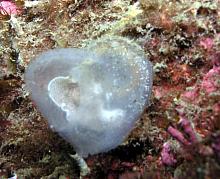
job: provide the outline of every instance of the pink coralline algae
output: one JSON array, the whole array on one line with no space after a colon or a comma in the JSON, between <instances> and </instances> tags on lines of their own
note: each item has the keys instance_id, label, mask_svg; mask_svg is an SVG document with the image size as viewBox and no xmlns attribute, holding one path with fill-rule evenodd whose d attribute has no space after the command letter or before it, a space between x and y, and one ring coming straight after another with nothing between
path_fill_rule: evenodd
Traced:
<instances>
[{"instance_id":1,"label":"pink coralline algae","mask_svg":"<svg viewBox=\"0 0 220 179\"><path fill-rule=\"evenodd\" d=\"M198 142L198 140L196 136L196 134L192 127L190 122L184 117L180 117L180 121L179 123L181 127L182 127L184 131L189 137L189 141L190 143L194 143Z\"/></svg>"},{"instance_id":2,"label":"pink coralline algae","mask_svg":"<svg viewBox=\"0 0 220 179\"><path fill-rule=\"evenodd\" d=\"M215 153L219 159L220 157L220 139L219 134L212 134L212 131L214 123L218 123L215 118L218 118L220 111L220 104L218 100L211 100L210 94L211 95L219 92L220 86L220 81L219 83L220 75L220 67L219 52L217 55L213 56L212 61L213 67L205 73L200 82L191 87L191 90L186 91L182 93L180 98L184 102L177 106L176 109L180 119L178 125L175 126L171 125L167 128L167 132L180 144L180 147L176 148L174 153L171 142L166 142L163 146L161 154L161 159L163 164L170 166L174 166L177 162L177 155L186 159L188 159L186 152L191 158L194 154L198 154L202 156L209 156ZM192 104L198 107L203 109L203 111L199 113L194 113L191 122L186 118L187 114L187 104ZM211 135L209 134L216 135L210 145L205 145L201 142L204 140L198 140L197 133L203 138L207 138ZM209 99L212 101L212 105L210 106L212 110L212 115L209 119L209 112L207 108L201 105ZM191 152L187 152L190 148ZM192 125L192 123L195 127L195 130Z\"/></svg>"},{"instance_id":3,"label":"pink coralline algae","mask_svg":"<svg viewBox=\"0 0 220 179\"><path fill-rule=\"evenodd\" d=\"M187 101L191 101L191 102L195 100L199 95L199 91L198 87L196 87L188 91L185 91L183 95L181 96L187 99L189 100Z\"/></svg>"},{"instance_id":4,"label":"pink coralline algae","mask_svg":"<svg viewBox=\"0 0 220 179\"><path fill-rule=\"evenodd\" d=\"M184 132L182 132L175 128L171 126L169 126L167 130L170 135L174 138L183 146L189 146L198 142L198 140L195 132L190 123L186 118L181 116L179 124L181 128L182 126L183 131ZM170 143L169 142L165 142L167 143L164 143L163 148L161 153L161 157L162 163L168 166L174 166L177 162L177 160L172 152L171 148L172 148ZM188 136L187 138L184 136Z\"/></svg>"},{"instance_id":5,"label":"pink coralline algae","mask_svg":"<svg viewBox=\"0 0 220 179\"><path fill-rule=\"evenodd\" d=\"M194 88L190 90L183 93L182 96L184 98L188 100L188 101L192 101L196 100L199 96L200 89L201 90L205 92L205 93L209 94L213 92L215 92L219 89L220 85L219 85L220 73L220 67L216 66L215 66L207 72L204 76L200 85L197 85L193 87Z\"/></svg>"},{"instance_id":6,"label":"pink coralline algae","mask_svg":"<svg viewBox=\"0 0 220 179\"><path fill-rule=\"evenodd\" d=\"M184 100L185 99L190 102L194 103L198 103L199 101L200 96L200 92L205 92L205 94L209 95L210 93L217 92L220 88L220 81L219 83L220 75L220 52L219 52L214 55L213 54L212 61L213 67L206 73L204 75L202 79L200 84L198 84L194 85L191 89L184 92L181 96Z\"/></svg>"},{"instance_id":7,"label":"pink coralline algae","mask_svg":"<svg viewBox=\"0 0 220 179\"><path fill-rule=\"evenodd\" d=\"M185 145L189 145L190 143L186 140L184 136L180 131L175 128L171 126L169 126L167 130L169 134L171 134L173 138L174 138L182 144Z\"/></svg>"},{"instance_id":8,"label":"pink coralline algae","mask_svg":"<svg viewBox=\"0 0 220 179\"><path fill-rule=\"evenodd\" d=\"M200 41L200 46L204 47L203 48L207 50L211 50L214 44L214 42L212 38L205 38Z\"/></svg>"},{"instance_id":9,"label":"pink coralline algae","mask_svg":"<svg viewBox=\"0 0 220 179\"><path fill-rule=\"evenodd\" d=\"M216 54L212 56L212 61L213 67L212 69L207 72L209 73L205 74L205 75L202 82L201 87L206 90L207 93L215 92L220 89L220 52L217 52Z\"/></svg>"},{"instance_id":10,"label":"pink coralline algae","mask_svg":"<svg viewBox=\"0 0 220 179\"><path fill-rule=\"evenodd\" d=\"M161 153L161 157L162 163L166 165L171 166L175 165L177 162L177 160L175 158L173 153L172 152L171 146L170 146L169 142L165 142L167 143L164 143L163 148Z\"/></svg>"},{"instance_id":11,"label":"pink coralline algae","mask_svg":"<svg viewBox=\"0 0 220 179\"><path fill-rule=\"evenodd\" d=\"M0 4L0 13L4 15L7 14L12 15L12 14L16 15L20 13L21 12L20 10L13 2L9 1L1 1Z\"/></svg>"},{"instance_id":12,"label":"pink coralline algae","mask_svg":"<svg viewBox=\"0 0 220 179\"><path fill-rule=\"evenodd\" d=\"M215 92L218 88L219 84L218 83L218 79L220 79L220 67L215 67L215 66L210 70L209 71L207 74L206 73L201 84L201 88L207 93L209 94L210 93Z\"/></svg>"},{"instance_id":13,"label":"pink coralline algae","mask_svg":"<svg viewBox=\"0 0 220 179\"><path fill-rule=\"evenodd\" d=\"M186 118L182 117L180 117L180 121L179 124L183 129L183 133L171 126L169 126L167 130L169 134L173 137L179 142L184 145L189 145L193 143L197 142L197 138L195 133L190 123ZM189 136L188 137L188 139L185 138L185 135Z\"/></svg>"}]
</instances>

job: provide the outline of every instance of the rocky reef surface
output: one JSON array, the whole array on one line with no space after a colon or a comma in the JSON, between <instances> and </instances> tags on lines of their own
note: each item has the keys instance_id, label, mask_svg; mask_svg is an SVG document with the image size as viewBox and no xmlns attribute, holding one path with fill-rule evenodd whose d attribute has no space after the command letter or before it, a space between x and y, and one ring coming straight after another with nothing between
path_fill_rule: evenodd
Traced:
<instances>
[{"instance_id":1,"label":"rocky reef surface","mask_svg":"<svg viewBox=\"0 0 220 179\"><path fill-rule=\"evenodd\" d=\"M153 64L154 78L151 98L148 106L123 144L108 152L90 155L85 159L91 172L82 178L94 179L105 178L111 179L148 178L175 178L179 179L192 178L218 178L220 174L220 80L220 6L218 0L207 1L199 0L178 1L166 0L141 0L137 1L129 0L80 0L76 1L68 0L39 0L35 1L13 0L0 0L0 178L7 178L15 176L19 178L80 178L79 164L71 156L75 154L74 148L57 134L51 130L47 121L38 111L35 103L31 101L25 88L24 79L24 74L32 60L49 49L62 48L84 48L92 45L94 41L105 36L127 38L138 44L144 52L147 59ZM77 106L78 99L73 100Z\"/></svg>"}]
</instances>

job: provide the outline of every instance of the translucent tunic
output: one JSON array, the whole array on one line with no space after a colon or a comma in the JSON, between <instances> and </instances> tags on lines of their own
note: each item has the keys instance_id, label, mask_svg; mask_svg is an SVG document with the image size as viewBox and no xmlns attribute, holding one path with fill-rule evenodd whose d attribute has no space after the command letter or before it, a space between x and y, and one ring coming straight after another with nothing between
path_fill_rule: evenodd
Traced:
<instances>
[{"instance_id":1,"label":"translucent tunic","mask_svg":"<svg viewBox=\"0 0 220 179\"><path fill-rule=\"evenodd\" d=\"M119 37L106 37L101 39L94 41L85 49L81 49L71 48L50 50L42 54L33 61L27 69L25 76L25 80L27 88L31 93L31 97L44 117L48 120L52 128L73 145L77 153L85 157L89 154L94 154L107 151L114 148L123 142L148 103L151 91L152 83L152 64L146 59L142 50L137 44L125 38Z\"/></svg>"}]
</instances>

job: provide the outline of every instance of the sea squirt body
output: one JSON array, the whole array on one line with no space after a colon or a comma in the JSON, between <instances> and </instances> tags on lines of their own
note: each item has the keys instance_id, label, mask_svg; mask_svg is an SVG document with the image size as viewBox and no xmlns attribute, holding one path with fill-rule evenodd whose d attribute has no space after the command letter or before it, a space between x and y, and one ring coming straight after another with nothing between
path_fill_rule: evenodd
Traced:
<instances>
[{"instance_id":1,"label":"sea squirt body","mask_svg":"<svg viewBox=\"0 0 220 179\"><path fill-rule=\"evenodd\" d=\"M31 97L39 110L48 121L51 126L64 138L73 145L76 152L85 157L89 154L94 154L107 151L116 147L123 142L148 103L151 91L152 83L152 66L150 62L146 60L141 48L133 42L125 38L119 37L107 37L94 41L86 48L82 49L71 48L50 50L42 54L33 61L27 69L25 76L26 87L30 91Z\"/></svg>"}]
</instances>

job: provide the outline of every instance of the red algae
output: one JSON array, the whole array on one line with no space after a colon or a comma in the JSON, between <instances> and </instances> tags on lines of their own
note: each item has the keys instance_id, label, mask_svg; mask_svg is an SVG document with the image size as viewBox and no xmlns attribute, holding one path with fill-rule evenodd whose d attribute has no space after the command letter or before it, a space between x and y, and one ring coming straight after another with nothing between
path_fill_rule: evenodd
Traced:
<instances>
[{"instance_id":1,"label":"red algae","mask_svg":"<svg viewBox=\"0 0 220 179\"><path fill-rule=\"evenodd\" d=\"M21 11L16 5L16 4L10 1L0 1L0 13L3 14L8 13L6 14L12 15L16 15L20 13L21 13Z\"/></svg>"}]
</instances>

